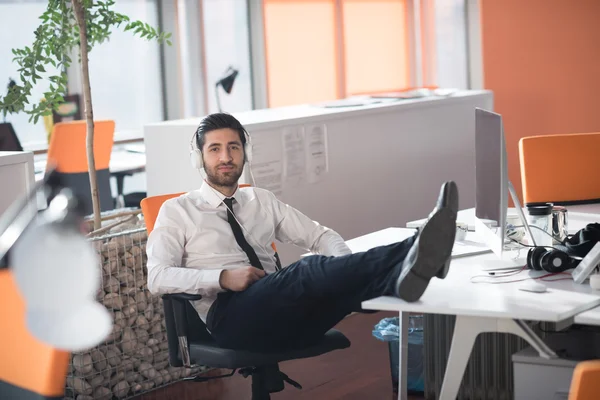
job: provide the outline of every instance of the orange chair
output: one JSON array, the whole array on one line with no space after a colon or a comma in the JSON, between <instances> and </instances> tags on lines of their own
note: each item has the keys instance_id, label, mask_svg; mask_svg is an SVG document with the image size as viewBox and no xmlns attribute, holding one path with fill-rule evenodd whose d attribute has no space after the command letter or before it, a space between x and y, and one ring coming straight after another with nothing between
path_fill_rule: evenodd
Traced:
<instances>
[{"instance_id":1,"label":"orange chair","mask_svg":"<svg viewBox=\"0 0 600 400\"><path fill-rule=\"evenodd\" d=\"M149 235L154 228L154 225L160 209L163 203L171 198L178 197L184 194L184 192L172 194L160 195L144 198L140 203L146 226L147 231Z\"/></svg>"},{"instance_id":2,"label":"orange chair","mask_svg":"<svg viewBox=\"0 0 600 400\"><path fill-rule=\"evenodd\" d=\"M600 398L600 360L591 360L578 363L574 370L569 393L569 400L596 400Z\"/></svg>"},{"instance_id":3,"label":"orange chair","mask_svg":"<svg viewBox=\"0 0 600 400\"><path fill-rule=\"evenodd\" d=\"M26 313L24 300L18 290L12 273L9 268L0 269L0 317L2 324L0 331L0 352L2 359L0 363L0 398L13 399L59 399L63 398L70 353L65 351L58 350L34 338L27 328L25 317Z\"/></svg>"},{"instance_id":4,"label":"orange chair","mask_svg":"<svg viewBox=\"0 0 600 400\"><path fill-rule=\"evenodd\" d=\"M519 141L519 151L524 203L550 202L564 205L589 202L600 202L600 174L598 174L597 158L600 147L600 133L585 133L581 134L567 134L525 137Z\"/></svg>"},{"instance_id":5,"label":"orange chair","mask_svg":"<svg viewBox=\"0 0 600 400\"><path fill-rule=\"evenodd\" d=\"M92 204L88 170L86 138L86 121L73 121L72 122L58 123L54 125L48 150L48 165L54 164L65 186L69 187L84 200L84 212L88 214L92 213ZM109 165L114 139L115 122L111 120L104 120L94 122L94 156L101 211L114 209L114 201L111 194Z\"/></svg>"},{"instance_id":6,"label":"orange chair","mask_svg":"<svg viewBox=\"0 0 600 400\"><path fill-rule=\"evenodd\" d=\"M231 376L237 368L242 375L252 377L252 400L270 399L269 393L283 390L285 381L300 388L298 384L290 379L279 370L279 362L317 356L331 351L350 347L350 341L339 331L332 329L326 333L321 341L306 348L280 352L260 353L222 348L217 345L190 302L200 300L203 296L195 294L176 293L162 296L165 318L170 365L174 367L203 365L214 368L232 369L231 374L212 377L197 377L195 381L200 381ZM140 202L149 235L154 228L156 218L163 203L167 200L182 195L178 193L149 197Z\"/></svg>"}]
</instances>

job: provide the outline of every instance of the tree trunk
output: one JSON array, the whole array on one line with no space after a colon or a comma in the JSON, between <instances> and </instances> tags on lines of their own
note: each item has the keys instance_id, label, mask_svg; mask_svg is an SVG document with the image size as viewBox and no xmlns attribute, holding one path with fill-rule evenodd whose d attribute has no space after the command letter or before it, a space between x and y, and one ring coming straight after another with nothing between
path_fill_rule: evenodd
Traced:
<instances>
[{"instance_id":1,"label":"tree trunk","mask_svg":"<svg viewBox=\"0 0 600 400\"><path fill-rule=\"evenodd\" d=\"M88 45L86 27L85 11L83 3L83 0L72 0L74 13L79 29L80 45L80 49L83 95L85 107L85 116L87 128L86 141L87 158L93 210L94 222L94 230L100 229L101 225L100 205L94 155L94 123L88 62Z\"/></svg>"}]
</instances>

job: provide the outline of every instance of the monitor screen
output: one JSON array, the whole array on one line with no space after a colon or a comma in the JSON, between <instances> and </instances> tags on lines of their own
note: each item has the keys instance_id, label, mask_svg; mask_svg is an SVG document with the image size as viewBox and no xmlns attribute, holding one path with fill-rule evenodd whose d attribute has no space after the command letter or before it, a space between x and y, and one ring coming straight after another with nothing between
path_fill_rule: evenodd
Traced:
<instances>
[{"instance_id":1,"label":"monitor screen","mask_svg":"<svg viewBox=\"0 0 600 400\"><path fill-rule=\"evenodd\" d=\"M476 229L489 247L499 258L504 259L504 246L509 184L507 169L507 162L506 149L501 115L481 109L476 109L476 130L475 134L476 154L476 200L475 221Z\"/></svg>"},{"instance_id":2,"label":"monitor screen","mask_svg":"<svg viewBox=\"0 0 600 400\"><path fill-rule=\"evenodd\" d=\"M24 151L17 136L13 128L11 123L0 123L0 151Z\"/></svg>"},{"instance_id":3,"label":"monitor screen","mask_svg":"<svg viewBox=\"0 0 600 400\"><path fill-rule=\"evenodd\" d=\"M494 221L497 225L502 219L502 207L506 205L506 201L502 198L507 195L504 182L505 178L503 171L503 162L505 165L505 148L501 115L481 109L476 109L476 132L475 136L476 160L476 217L481 219Z\"/></svg>"}]
</instances>

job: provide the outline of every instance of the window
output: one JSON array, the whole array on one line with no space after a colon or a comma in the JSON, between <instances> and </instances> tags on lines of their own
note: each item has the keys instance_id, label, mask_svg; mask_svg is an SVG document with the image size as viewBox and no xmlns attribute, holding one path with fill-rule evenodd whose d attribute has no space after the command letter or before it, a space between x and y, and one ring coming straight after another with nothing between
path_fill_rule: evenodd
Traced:
<instances>
[{"instance_id":1,"label":"window","mask_svg":"<svg viewBox=\"0 0 600 400\"><path fill-rule=\"evenodd\" d=\"M399 90L410 86L409 79L409 69L408 42L406 24L406 8L405 1L393 0L342 0L344 53L345 57L344 61L346 81L345 91L347 95Z\"/></svg>"},{"instance_id":2,"label":"window","mask_svg":"<svg viewBox=\"0 0 600 400\"><path fill-rule=\"evenodd\" d=\"M220 88L218 89L222 110L227 112L244 111L252 109L252 91L247 3L243 0L203 0L204 42L206 65L208 112L217 112L215 89L215 83L222 78L226 70L231 66L239 71L231 93L227 94Z\"/></svg>"},{"instance_id":3,"label":"window","mask_svg":"<svg viewBox=\"0 0 600 400\"><path fill-rule=\"evenodd\" d=\"M116 132L115 139L130 137L142 137L143 124L163 121L163 100L160 63L160 45L155 41L148 41L135 36L130 32L123 32L122 27L113 29L110 41L96 46L89 54L90 80L95 120L111 119L116 121ZM158 17L157 0L120 0L115 3L114 10L128 16L133 20L139 19L155 27L158 27ZM75 68L69 76L79 76L79 65L75 62L70 68ZM82 93L80 84L76 91Z\"/></svg>"},{"instance_id":4,"label":"window","mask_svg":"<svg viewBox=\"0 0 600 400\"><path fill-rule=\"evenodd\" d=\"M16 0L0 1L0 52L0 92L5 96L9 78L19 81L18 66L13 60L12 49L30 46L34 40L34 30L38 27L40 22L39 18L45 11L47 4L46 0L23 2ZM35 124L29 122L29 115L23 113L7 115L6 121L12 124L23 146L27 149L36 148L47 144L47 135L42 118ZM42 80L37 82L32 91L31 102L42 99L49 86L48 81ZM57 74L57 71L52 71L52 65L46 68L49 74ZM42 78L48 74L41 74Z\"/></svg>"},{"instance_id":5,"label":"window","mask_svg":"<svg viewBox=\"0 0 600 400\"><path fill-rule=\"evenodd\" d=\"M409 78L406 18L406 5L404 0L297 0L293 1L273 0L264 0L264 23L269 106L273 107L293 104L331 100L353 94L397 90L408 85Z\"/></svg>"},{"instance_id":6,"label":"window","mask_svg":"<svg viewBox=\"0 0 600 400\"><path fill-rule=\"evenodd\" d=\"M336 42L336 15L335 2L330 0L299 1L287 0L264 0L264 25L266 58L268 102L270 107L330 100L338 98L338 83L337 52L339 43Z\"/></svg>"},{"instance_id":7,"label":"window","mask_svg":"<svg viewBox=\"0 0 600 400\"><path fill-rule=\"evenodd\" d=\"M424 50L424 58L425 70L430 72L424 74L424 85L436 85L440 87L464 89L468 89L468 68L467 45L466 16L466 0L423 0L422 14L424 23L422 27L424 43L428 50Z\"/></svg>"},{"instance_id":8,"label":"window","mask_svg":"<svg viewBox=\"0 0 600 400\"><path fill-rule=\"evenodd\" d=\"M467 65L465 0L263 0L263 15L268 104L272 107L332 100L354 95L395 91L422 86L435 86L467 89Z\"/></svg>"},{"instance_id":9,"label":"window","mask_svg":"<svg viewBox=\"0 0 600 400\"><path fill-rule=\"evenodd\" d=\"M238 71L231 93L227 94L220 86L217 90L222 111L228 112L245 111L253 108L248 11L246 0L179 0L171 2L161 2L162 23L168 25L173 33L173 48L165 48L165 70L168 104L169 118L188 118L201 116L218 110L216 95L216 82L223 78L230 67Z\"/></svg>"}]
</instances>

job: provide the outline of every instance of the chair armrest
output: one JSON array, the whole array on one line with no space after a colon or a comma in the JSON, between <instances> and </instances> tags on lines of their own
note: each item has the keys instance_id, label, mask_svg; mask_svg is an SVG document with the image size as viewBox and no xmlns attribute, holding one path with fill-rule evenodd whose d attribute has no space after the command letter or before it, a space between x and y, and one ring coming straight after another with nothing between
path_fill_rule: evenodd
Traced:
<instances>
[{"instance_id":1,"label":"chair armrest","mask_svg":"<svg viewBox=\"0 0 600 400\"><path fill-rule=\"evenodd\" d=\"M175 293L171 294L168 294L162 295L162 298L168 298L172 299L181 300L195 301L199 300L203 297L202 296L198 294L180 293Z\"/></svg>"},{"instance_id":2,"label":"chair armrest","mask_svg":"<svg viewBox=\"0 0 600 400\"><path fill-rule=\"evenodd\" d=\"M187 319L186 312L186 305L187 301L201 300L202 296L197 294L181 293L174 293L172 294L166 294L162 296L164 305L171 308L176 332L179 350L179 353L184 366L189 368L192 367L189 352Z\"/></svg>"}]
</instances>

